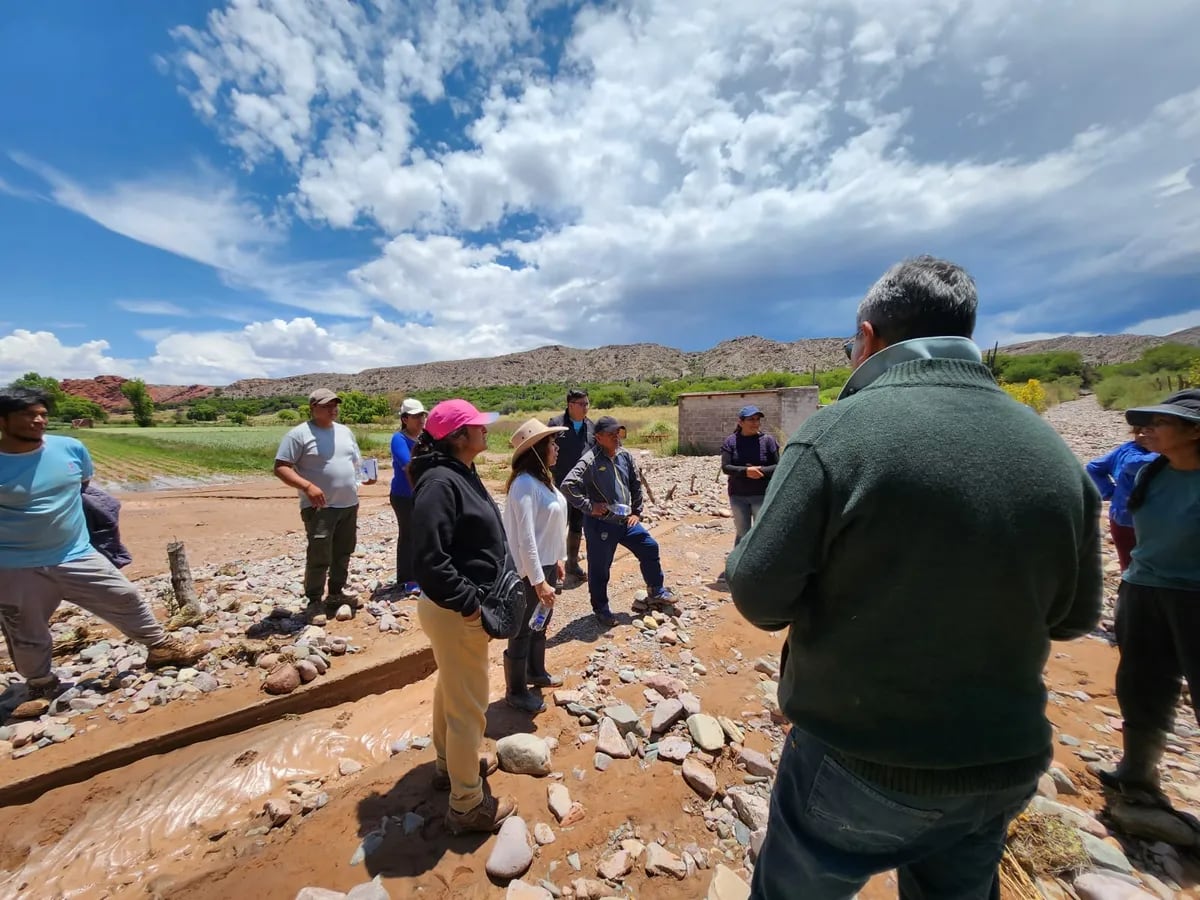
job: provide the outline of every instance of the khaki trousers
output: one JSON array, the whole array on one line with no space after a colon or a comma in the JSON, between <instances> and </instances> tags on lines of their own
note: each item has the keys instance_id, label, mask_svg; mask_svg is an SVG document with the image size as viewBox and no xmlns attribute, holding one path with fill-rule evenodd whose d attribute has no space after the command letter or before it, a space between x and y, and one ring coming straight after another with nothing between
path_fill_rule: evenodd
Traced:
<instances>
[{"instance_id":1,"label":"khaki trousers","mask_svg":"<svg viewBox=\"0 0 1200 900\"><path fill-rule=\"evenodd\" d=\"M433 706L432 737L437 759L437 770L447 772L451 780L450 809L460 813L470 811L483 800L483 784L479 769L479 753L486 726L486 711L489 701L488 638L479 618L469 623L458 613L438 606L423 594L417 607L420 623L431 644L437 667Z\"/></svg>"},{"instance_id":2,"label":"khaki trousers","mask_svg":"<svg viewBox=\"0 0 1200 900\"><path fill-rule=\"evenodd\" d=\"M94 552L82 558L54 566L0 570L0 621L14 666L25 679L48 677L52 664L52 636L49 624L50 618L63 600L67 600L111 624L128 637L148 646L154 646L166 640L166 634L135 586L101 554Z\"/></svg>"}]
</instances>

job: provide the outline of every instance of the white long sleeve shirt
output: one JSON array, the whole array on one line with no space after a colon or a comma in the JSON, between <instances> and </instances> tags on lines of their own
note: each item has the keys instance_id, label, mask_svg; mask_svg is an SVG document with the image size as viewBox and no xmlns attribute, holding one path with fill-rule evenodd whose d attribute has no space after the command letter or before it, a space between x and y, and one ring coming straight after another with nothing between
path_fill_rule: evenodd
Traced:
<instances>
[{"instance_id":1,"label":"white long sleeve shirt","mask_svg":"<svg viewBox=\"0 0 1200 900\"><path fill-rule=\"evenodd\" d=\"M567 500L556 488L547 486L528 474L522 474L515 479L509 490L503 510L503 521L507 539L518 574L528 579L532 586L544 581L543 567L554 565L566 556Z\"/></svg>"}]
</instances>

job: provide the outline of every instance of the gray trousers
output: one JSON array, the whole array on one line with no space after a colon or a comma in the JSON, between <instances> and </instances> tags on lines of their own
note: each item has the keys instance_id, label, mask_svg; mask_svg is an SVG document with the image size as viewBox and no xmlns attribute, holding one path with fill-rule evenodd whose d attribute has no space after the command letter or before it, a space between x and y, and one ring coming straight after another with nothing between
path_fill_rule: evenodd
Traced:
<instances>
[{"instance_id":1,"label":"gray trousers","mask_svg":"<svg viewBox=\"0 0 1200 900\"><path fill-rule=\"evenodd\" d=\"M101 554L94 552L83 558L53 566L0 570L0 625L16 670L27 679L47 677L52 668L52 636L49 624L52 615L63 600L69 601L109 623L128 637L147 646L154 646L166 640L166 634L135 586Z\"/></svg>"}]
</instances>

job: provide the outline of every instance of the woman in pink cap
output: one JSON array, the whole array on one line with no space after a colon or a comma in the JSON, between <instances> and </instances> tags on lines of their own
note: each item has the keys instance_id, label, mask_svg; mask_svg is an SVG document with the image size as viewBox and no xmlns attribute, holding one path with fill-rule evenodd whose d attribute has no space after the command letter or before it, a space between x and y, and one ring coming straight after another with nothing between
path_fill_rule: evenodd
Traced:
<instances>
[{"instance_id":1,"label":"woman in pink cap","mask_svg":"<svg viewBox=\"0 0 1200 900\"><path fill-rule=\"evenodd\" d=\"M499 510L476 472L474 460L487 446L487 426L498 417L493 413L482 413L464 399L452 399L435 405L415 446L409 472L414 484L413 531L416 576L421 589L417 615L430 642L438 669L432 716L432 733L436 756L435 789L451 791L445 825L451 833L494 832L517 808L509 797L495 798L486 788L484 778L497 767L493 754L480 758L489 690L488 667L488 636L482 627L480 605L486 587L495 581L506 559L505 534Z\"/></svg>"}]
</instances>

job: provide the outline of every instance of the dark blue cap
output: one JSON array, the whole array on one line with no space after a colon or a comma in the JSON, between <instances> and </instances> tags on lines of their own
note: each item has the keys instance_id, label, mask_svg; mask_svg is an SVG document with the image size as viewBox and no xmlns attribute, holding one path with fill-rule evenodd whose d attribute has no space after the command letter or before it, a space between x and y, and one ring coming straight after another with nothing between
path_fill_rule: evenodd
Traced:
<instances>
[{"instance_id":1,"label":"dark blue cap","mask_svg":"<svg viewBox=\"0 0 1200 900\"><path fill-rule=\"evenodd\" d=\"M750 418L754 416L762 416L764 415L758 407L753 405L748 405L741 408L738 415L739 419L743 419Z\"/></svg>"}]
</instances>

